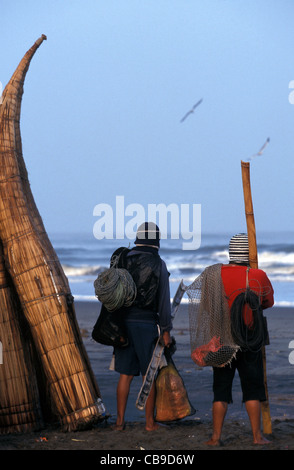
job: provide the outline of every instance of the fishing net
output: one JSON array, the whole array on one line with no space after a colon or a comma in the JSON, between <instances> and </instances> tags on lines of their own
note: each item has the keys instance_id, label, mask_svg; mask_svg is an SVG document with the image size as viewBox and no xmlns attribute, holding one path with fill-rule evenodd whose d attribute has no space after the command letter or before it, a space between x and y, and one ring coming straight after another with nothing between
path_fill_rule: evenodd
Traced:
<instances>
[{"instance_id":1,"label":"fishing net","mask_svg":"<svg viewBox=\"0 0 294 470\"><path fill-rule=\"evenodd\" d=\"M229 363L235 356L239 348L232 337L230 315L228 302L226 298L223 283L221 277L221 264L215 264L205 269L186 290L189 298L189 304L188 308L191 351L191 357L196 364L202 367L206 366L221 367Z\"/></svg>"}]
</instances>

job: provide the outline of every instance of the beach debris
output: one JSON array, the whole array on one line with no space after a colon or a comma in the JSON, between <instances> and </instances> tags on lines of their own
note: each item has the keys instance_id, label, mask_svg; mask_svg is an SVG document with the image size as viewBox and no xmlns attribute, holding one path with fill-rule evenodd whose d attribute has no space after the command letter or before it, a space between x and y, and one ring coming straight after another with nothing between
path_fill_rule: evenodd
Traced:
<instances>
[{"instance_id":1,"label":"beach debris","mask_svg":"<svg viewBox=\"0 0 294 470\"><path fill-rule=\"evenodd\" d=\"M83 338L85 338L89 337L89 333L87 329L83 328L80 328L80 331Z\"/></svg>"},{"instance_id":2,"label":"beach debris","mask_svg":"<svg viewBox=\"0 0 294 470\"><path fill-rule=\"evenodd\" d=\"M202 103L203 99L200 99L197 103L193 105L193 106L184 116L180 121L182 123L189 115L194 113L195 109Z\"/></svg>"},{"instance_id":3,"label":"beach debris","mask_svg":"<svg viewBox=\"0 0 294 470\"><path fill-rule=\"evenodd\" d=\"M0 238L3 248L3 259L8 276L15 290L15 297L22 310L22 318L33 344L33 365L35 369L29 374L28 379L31 384L31 398L34 402L33 408L43 410L47 420L58 420L64 431L77 430L103 419L98 407L97 400L101 395L86 352L75 314L74 300L65 274L47 234L33 197L30 187L26 166L23 158L20 128L20 115L24 81L32 58L39 47L47 38L43 34L25 54L5 88L2 95L2 103L0 107ZM6 382L6 388L1 385L0 394L0 403L5 402L4 393L15 394L19 393L19 405L24 404L20 381L14 391L15 381L9 385L9 376L3 376L3 367L1 367L1 382ZM30 409L16 408L12 425L22 424L23 416L27 414L27 421L38 421L37 416L33 417ZM4 351L3 362L12 360L11 369L13 370L17 360L10 351ZM0 434L6 432L8 428L7 418L0 413ZM8 312L13 319L15 332L19 316L16 311ZM33 393L37 374L39 394ZM1 334L0 341L4 343L5 333L0 329ZM24 359L28 365L30 361L24 354ZM7 391L7 387L11 387L11 392Z\"/></svg>"},{"instance_id":4,"label":"beach debris","mask_svg":"<svg viewBox=\"0 0 294 470\"><path fill-rule=\"evenodd\" d=\"M248 158L248 161L250 161L255 158L255 157L260 156L264 153L263 152L270 141L270 138L267 138L267 139L263 145L257 153Z\"/></svg>"},{"instance_id":5,"label":"beach debris","mask_svg":"<svg viewBox=\"0 0 294 470\"><path fill-rule=\"evenodd\" d=\"M48 442L48 439L45 437L40 437L36 439L35 438L35 442Z\"/></svg>"}]
</instances>

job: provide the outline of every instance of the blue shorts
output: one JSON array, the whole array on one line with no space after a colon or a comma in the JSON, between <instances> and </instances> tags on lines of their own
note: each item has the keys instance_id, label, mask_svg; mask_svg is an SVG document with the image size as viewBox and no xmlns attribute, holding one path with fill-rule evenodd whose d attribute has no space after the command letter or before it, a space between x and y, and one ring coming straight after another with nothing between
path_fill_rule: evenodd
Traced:
<instances>
[{"instance_id":1,"label":"blue shorts","mask_svg":"<svg viewBox=\"0 0 294 470\"><path fill-rule=\"evenodd\" d=\"M139 321L126 321L127 334L129 341L129 345L125 348L115 348L115 370L122 374L137 376L141 374L145 375L149 364L152 357L155 345L158 338L158 328L156 323Z\"/></svg>"}]
</instances>

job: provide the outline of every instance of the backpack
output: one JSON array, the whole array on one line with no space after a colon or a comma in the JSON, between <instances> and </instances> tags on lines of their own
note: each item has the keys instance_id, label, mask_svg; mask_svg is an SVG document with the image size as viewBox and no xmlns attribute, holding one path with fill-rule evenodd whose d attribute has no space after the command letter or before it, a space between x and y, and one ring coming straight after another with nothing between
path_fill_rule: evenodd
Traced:
<instances>
[{"instance_id":1,"label":"backpack","mask_svg":"<svg viewBox=\"0 0 294 470\"><path fill-rule=\"evenodd\" d=\"M131 305L136 297L136 286L131 276L126 269L120 268L123 258L130 250L126 248L120 248L111 255L110 268L100 273L94 283L95 293L97 297L102 303L101 310L92 332L92 336L93 340L101 344L116 347L126 347L128 343L123 315L123 307Z\"/></svg>"},{"instance_id":2,"label":"backpack","mask_svg":"<svg viewBox=\"0 0 294 470\"><path fill-rule=\"evenodd\" d=\"M106 309L104 305L102 304L100 313L92 331L92 336L93 340L101 344L116 347L125 347L128 345L128 341L124 324L122 312L110 312Z\"/></svg>"},{"instance_id":3,"label":"backpack","mask_svg":"<svg viewBox=\"0 0 294 470\"><path fill-rule=\"evenodd\" d=\"M97 279L94 282L95 293L97 297L106 308L110 312L132 305L136 297L137 293L136 285L130 273L121 266L121 258L127 254L130 250L126 248L120 248L113 253L110 263L110 267L98 275Z\"/></svg>"}]
</instances>

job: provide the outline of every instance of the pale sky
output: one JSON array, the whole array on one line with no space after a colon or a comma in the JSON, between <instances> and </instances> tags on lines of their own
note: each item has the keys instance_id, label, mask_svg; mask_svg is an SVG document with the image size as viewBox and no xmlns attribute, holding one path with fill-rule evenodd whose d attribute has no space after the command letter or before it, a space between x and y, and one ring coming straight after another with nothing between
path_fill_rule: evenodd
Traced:
<instances>
[{"instance_id":1,"label":"pale sky","mask_svg":"<svg viewBox=\"0 0 294 470\"><path fill-rule=\"evenodd\" d=\"M246 231L241 175L241 159L246 160L260 149L269 136L270 141L263 154L251 161L251 180L256 226L259 231L294 231L293 205L294 147L294 106L291 102L289 84L294 78L294 2L283 0L71 0L17 0L13 2L1 0L0 57L0 80L4 88L24 54L43 33L48 37L35 54L26 78L22 105L21 126L24 156L34 196L48 232L92 232L95 221L93 211L96 204L105 203L115 207L116 196L124 196L125 204L139 204L145 207L149 204L201 204L202 232ZM200 98L204 100L184 122L179 121Z\"/></svg>"}]
</instances>

